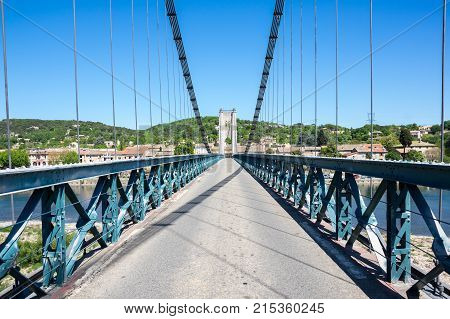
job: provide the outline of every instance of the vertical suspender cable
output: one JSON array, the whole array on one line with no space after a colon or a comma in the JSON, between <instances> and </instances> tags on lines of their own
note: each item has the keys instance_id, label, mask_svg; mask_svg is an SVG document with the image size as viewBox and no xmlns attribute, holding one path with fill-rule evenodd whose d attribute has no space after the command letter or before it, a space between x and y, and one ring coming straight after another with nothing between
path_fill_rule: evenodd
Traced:
<instances>
[{"instance_id":1,"label":"vertical suspender cable","mask_svg":"<svg viewBox=\"0 0 450 319\"><path fill-rule=\"evenodd\" d=\"M444 123L445 109L444 91L445 77L445 56L446 34L446 18L447 4L447 0L444 0L443 7L442 33L442 39L441 74L441 139L440 143L441 147L440 154L440 161L443 162L444 160L444 127L445 121ZM439 215L438 219L441 220L441 215L443 212L443 193L442 188L439 193Z\"/></svg>"},{"instance_id":2,"label":"vertical suspender cable","mask_svg":"<svg viewBox=\"0 0 450 319\"><path fill-rule=\"evenodd\" d=\"M291 0L290 21L290 152L292 152L293 136L293 1L295 0Z\"/></svg>"},{"instance_id":3,"label":"vertical suspender cable","mask_svg":"<svg viewBox=\"0 0 450 319\"><path fill-rule=\"evenodd\" d=\"M182 103L181 86L181 74L180 69L182 67L178 64L177 70L178 80L178 88L179 106L179 118L182 119Z\"/></svg>"},{"instance_id":4,"label":"vertical suspender cable","mask_svg":"<svg viewBox=\"0 0 450 319\"><path fill-rule=\"evenodd\" d=\"M314 110L315 116L314 120L315 126L315 156L317 156L318 129L317 126L317 0L314 0L314 82L315 90L314 88L315 106L315 112Z\"/></svg>"},{"instance_id":5,"label":"vertical suspender cable","mask_svg":"<svg viewBox=\"0 0 450 319\"><path fill-rule=\"evenodd\" d=\"M160 144L163 144L164 138L163 114L163 110L162 89L162 83L161 68L160 35L159 13L159 0L156 0L156 20L157 40L157 44L158 64L158 68L159 90L159 98L161 107L160 112L160 121L161 129Z\"/></svg>"},{"instance_id":6,"label":"vertical suspender cable","mask_svg":"<svg viewBox=\"0 0 450 319\"><path fill-rule=\"evenodd\" d=\"M114 158L116 161L117 157L117 138L116 129L115 106L115 97L114 74L113 51L113 30L112 7L112 0L110 0L109 3L109 33L110 37L109 41L110 57L110 61L111 83L112 105L113 124L113 128L114 148Z\"/></svg>"},{"instance_id":7,"label":"vertical suspender cable","mask_svg":"<svg viewBox=\"0 0 450 319\"><path fill-rule=\"evenodd\" d=\"M276 63L276 101L276 123L279 124L279 86L279 54L277 54Z\"/></svg>"},{"instance_id":8,"label":"vertical suspender cable","mask_svg":"<svg viewBox=\"0 0 450 319\"><path fill-rule=\"evenodd\" d=\"M370 125L371 129L370 144L371 144L370 151L370 159L373 159L373 104L373 0L370 0ZM372 177L370 177L370 196L372 199L373 195L373 188Z\"/></svg>"},{"instance_id":9,"label":"vertical suspender cable","mask_svg":"<svg viewBox=\"0 0 450 319\"><path fill-rule=\"evenodd\" d=\"M3 0L0 0L1 8L2 35L3 55L4 80L5 100L6 121L7 135L8 159L8 168L10 169L12 168L11 147L11 131L10 124L9 101L9 97L8 78L7 59L6 36L5 15L4 8L4 4ZM11 211L11 223L15 223L14 210L14 199L13 194L10 195Z\"/></svg>"},{"instance_id":10,"label":"vertical suspender cable","mask_svg":"<svg viewBox=\"0 0 450 319\"><path fill-rule=\"evenodd\" d=\"M175 70L174 51L174 43L171 43L171 50L172 60L171 58L172 65L172 69L173 87L173 91L174 109L174 121L178 120L177 119L177 107L176 88Z\"/></svg>"},{"instance_id":11,"label":"vertical suspender cable","mask_svg":"<svg viewBox=\"0 0 450 319\"><path fill-rule=\"evenodd\" d=\"M73 10L73 34L74 48L73 52L74 64L74 74L75 96L76 117L77 127L77 150L79 161L81 160L80 153L80 136L79 113L78 90L78 79L77 56L77 34L76 11L76 0L72 0Z\"/></svg>"},{"instance_id":12,"label":"vertical suspender cable","mask_svg":"<svg viewBox=\"0 0 450 319\"><path fill-rule=\"evenodd\" d=\"M373 0L370 0L370 115L371 137L371 159L373 159L373 30Z\"/></svg>"},{"instance_id":13,"label":"vertical suspender cable","mask_svg":"<svg viewBox=\"0 0 450 319\"><path fill-rule=\"evenodd\" d=\"M140 157L139 146L139 136L138 125L137 104L136 83L136 78L135 57L135 48L134 27L134 0L131 0L131 8L132 38L132 55L133 77L133 82L134 104L135 118L136 140L136 146L137 144L136 153L136 157L138 158Z\"/></svg>"},{"instance_id":14,"label":"vertical suspender cable","mask_svg":"<svg viewBox=\"0 0 450 319\"><path fill-rule=\"evenodd\" d=\"M282 69L283 67L282 74L283 79L282 82L282 104L283 106L282 124L285 125L285 43L286 33L285 31L286 27L285 18L283 18L283 35L282 52L283 56L282 61Z\"/></svg>"},{"instance_id":15,"label":"vertical suspender cable","mask_svg":"<svg viewBox=\"0 0 450 319\"><path fill-rule=\"evenodd\" d=\"M11 133L10 124L9 101L9 95L8 80L7 59L6 36L5 17L4 8L4 4L3 0L0 0L1 5L2 33L3 56L4 78L5 101L6 121L7 135L8 157L8 166L10 170L12 168L11 147Z\"/></svg>"},{"instance_id":16,"label":"vertical suspender cable","mask_svg":"<svg viewBox=\"0 0 450 319\"><path fill-rule=\"evenodd\" d=\"M275 72L273 72L272 75L272 83L273 81L272 88L272 110L271 119L272 117L271 123L273 123L275 118L274 116L275 104L275 83L276 85L275 78Z\"/></svg>"},{"instance_id":17,"label":"vertical suspender cable","mask_svg":"<svg viewBox=\"0 0 450 319\"><path fill-rule=\"evenodd\" d=\"M268 122L268 111L270 107L270 86L271 88L270 74L267 81L267 103L266 108L264 112L264 114L266 125L264 128L264 134L266 134Z\"/></svg>"},{"instance_id":18,"label":"vertical suspender cable","mask_svg":"<svg viewBox=\"0 0 450 319\"><path fill-rule=\"evenodd\" d=\"M169 119L168 128L169 134L168 138L169 144L170 146L171 140L171 111L170 92L170 88L169 71L169 67L168 48L168 44L167 39L168 35L167 28L167 19L164 19L165 23L165 51L166 69L166 73L167 91L168 111L168 121Z\"/></svg>"},{"instance_id":19,"label":"vertical suspender cable","mask_svg":"<svg viewBox=\"0 0 450 319\"><path fill-rule=\"evenodd\" d=\"M335 117L336 115L335 133L336 153L338 153L338 119L339 105L338 84L338 69L339 55L338 57L339 49L339 41L338 34L339 22L338 17L339 19L338 4L338 0L336 0L336 7L335 11L336 17L336 24L335 29L336 32L335 37L336 45L335 50L336 48L335 57L336 61L335 62L335 86L336 84L335 91L336 104Z\"/></svg>"},{"instance_id":20,"label":"vertical suspender cable","mask_svg":"<svg viewBox=\"0 0 450 319\"><path fill-rule=\"evenodd\" d=\"M154 150L153 143L154 145L153 134L153 127L152 106L152 102L151 79L151 68L150 41L150 34L149 29L150 31L149 18L149 2L150 1L146 0L146 29L147 51L147 61L148 81L149 103L149 113L150 127L149 131L151 150L151 154L153 158L154 154Z\"/></svg>"},{"instance_id":21,"label":"vertical suspender cable","mask_svg":"<svg viewBox=\"0 0 450 319\"><path fill-rule=\"evenodd\" d=\"M303 153L303 126L304 128L303 119L303 0L300 0L300 123L301 121L300 130L300 144L301 150Z\"/></svg>"},{"instance_id":22,"label":"vertical suspender cable","mask_svg":"<svg viewBox=\"0 0 450 319\"><path fill-rule=\"evenodd\" d=\"M272 95L271 91L272 87L272 81L271 74L268 79L268 97L267 102L266 113L267 131L271 130L269 129L270 117L270 111Z\"/></svg>"},{"instance_id":23,"label":"vertical suspender cable","mask_svg":"<svg viewBox=\"0 0 450 319\"><path fill-rule=\"evenodd\" d=\"M184 99L183 104L183 118L186 119L186 107L188 103L187 104L186 89L183 85L183 101ZM180 67L181 69L181 66ZM181 75L180 76L181 78Z\"/></svg>"}]
</instances>

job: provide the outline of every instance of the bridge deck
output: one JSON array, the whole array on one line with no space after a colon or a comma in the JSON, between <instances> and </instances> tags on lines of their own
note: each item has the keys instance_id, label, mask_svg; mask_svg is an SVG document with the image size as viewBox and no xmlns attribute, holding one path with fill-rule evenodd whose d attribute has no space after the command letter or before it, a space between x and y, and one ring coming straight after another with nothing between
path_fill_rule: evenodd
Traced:
<instances>
[{"instance_id":1,"label":"bridge deck","mask_svg":"<svg viewBox=\"0 0 450 319\"><path fill-rule=\"evenodd\" d=\"M85 275L82 281L73 280L69 285L78 286L67 295L73 298L342 298L395 297L394 293L382 288L375 279L359 268L346 256L341 253L328 251L326 244L318 245L308 233L306 223L298 223L275 200L267 191L232 159L224 159L204 174L201 178L175 197L174 201L143 223L136 226L135 234L128 240L106 261L96 262L91 270L96 275ZM94 267L102 267L101 271L95 271Z\"/></svg>"}]
</instances>

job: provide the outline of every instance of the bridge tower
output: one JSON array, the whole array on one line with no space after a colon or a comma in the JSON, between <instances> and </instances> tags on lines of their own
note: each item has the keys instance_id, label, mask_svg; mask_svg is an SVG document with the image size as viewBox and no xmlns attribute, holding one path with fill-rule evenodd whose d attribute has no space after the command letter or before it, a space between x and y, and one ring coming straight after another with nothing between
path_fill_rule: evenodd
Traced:
<instances>
[{"instance_id":1,"label":"bridge tower","mask_svg":"<svg viewBox=\"0 0 450 319\"><path fill-rule=\"evenodd\" d=\"M226 110L220 109L219 116L219 154L233 154L237 153L237 122L236 109L230 110ZM231 149L227 142L227 138L231 139Z\"/></svg>"}]
</instances>

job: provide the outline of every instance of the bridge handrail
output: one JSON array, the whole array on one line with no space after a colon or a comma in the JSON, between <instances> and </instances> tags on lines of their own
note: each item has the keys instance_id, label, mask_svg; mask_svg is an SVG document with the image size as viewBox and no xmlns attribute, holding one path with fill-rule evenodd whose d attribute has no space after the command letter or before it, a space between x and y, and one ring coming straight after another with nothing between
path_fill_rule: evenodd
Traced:
<instances>
[{"instance_id":1,"label":"bridge handrail","mask_svg":"<svg viewBox=\"0 0 450 319\"><path fill-rule=\"evenodd\" d=\"M295 164L318 167L324 169L346 172L365 176L379 178L411 184L446 190L450 190L450 165L442 163L409 162L405 161L373 160L360 160L340 158L288 155L260 154L256 153L242 154L236 154L235 157L240 158L269 158L273 160L282 161L291 164Z\"/></svg>"},{"instance_id":2,"label":"bridge handrail","mask_svg":"<svg viewBox=\"0 0 450 319\"><path fill-rule=\"evenodd\" d=\"M186 186L200 174L219 160L223 156L215 154L175 156L87 164L66 165L42 168L17 169L0 172L0 189L3 194L32 190L25 205L14 223L1 230L9 229L7 237L0 244L0 280L9 275L15 279L16 284L8 291L2 294L0 298L27 297L32 291L39 297L46 295L45 289L52 285L62 285L74 272L84 251L97 243L103 248L118 241L127 223L137 223L144 220L148 212L160 206L163 201L170 198L173 194ZM42 270L29 277L21 272L22 262L27 259L18 260L20 246L19 241L31 219L37 217L41 219L40 227L42 238L42 246L33 253L42 254ZM96 182L91 198L82 198L74 192L70 182L88 178L95 178ZM66 228L67 223L66 212L69 207L73 208L77 214L76 228L67 233ZM120 172L130 172L125 176L120 176ZM36 210L40 204L41 211Z\"/></svg>"},{"instance_id":3,"label":"bridge handrail","mask_svg":"<svg viewBox=\"0 0 450 319\"><path fill-rule=\"evenodd\" d=\"M450 240L426 199L418 185L450 190L450 165L399 161L363 160L287 155L253 154L235 154L234 158L254 176L278 193L295 208L318 226L325 222L330 223L336 241L346 241L345 245L346 249L353 249L354 242L358 240L374 253L381 269L385 271L387 281L394 282L401 280L408 283L413 275L411 260L411 246L418 247L411 242L411 202L415 203L418 213L423 219L433 238L431 248L436 266L424 275L413 274L419 280L407 292L408 296L417 297L420 290L433 281L443 272L450 273ZM375 188L375 193L369 197L370 202L366 203L355 175L363 175L383 179ZM381 203L386 204L386 229L379 228L374 209ZM327 184L323 169L334 171L332 179ZM360 233L365 230L367 238Z\"/></svg>"},{"instance_id":4,"label":"bridge handrail","mask_svg":"<svg viewBox=\"0 0 450 319\"><path fill-rule=\"evenodd\" d=\"M162 157L134 159L132 160L121 160L97 163L89 163L49 166L36 168L30 167L31 168L9 169L0 171L0 196L55 185L112 174L148 167L179 162L188 160L214 157L218 154L206 154L202 155L185 155Z\"/></svg>"}]
</instances>

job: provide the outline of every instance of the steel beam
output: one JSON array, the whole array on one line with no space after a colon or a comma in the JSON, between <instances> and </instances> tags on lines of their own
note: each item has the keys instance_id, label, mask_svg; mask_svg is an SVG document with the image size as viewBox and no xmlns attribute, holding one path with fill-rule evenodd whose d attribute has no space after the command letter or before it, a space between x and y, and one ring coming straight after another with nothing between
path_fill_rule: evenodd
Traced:
<instances>
[{"instance_id":1,"label":"steel beam","mask_svg":"<svg viewBox=\"0 0 450 319\"><path fill-rule=\"evenodd\" d=\"M410 184L442 189L450 190L450 165L439 163L424 163L396 161L359 160L336 158L295 156L283 155L253 154L236 154L234 158L247 159L251 159L255 158L275 160L293 164L302 165L310 167L318 167L331 170L384 179Z\"/></svg>"},{"instance_id":2,"label":"steel beam","mask_svg":"<svg viewBox=\"0 0 450 319\"><path fill-rule=\"evenodd\" d=\"M186 161L202 158L212 159L218 156L214 154L206 155L188 155L141 159L88 164L77 164L71 165L51 166L40 168L31 168L7 170L0 171L0 195L3 195L56 185L84 179L119 173L136 169L151 167L160 165Z\"/></svg>"}]
</instances>

